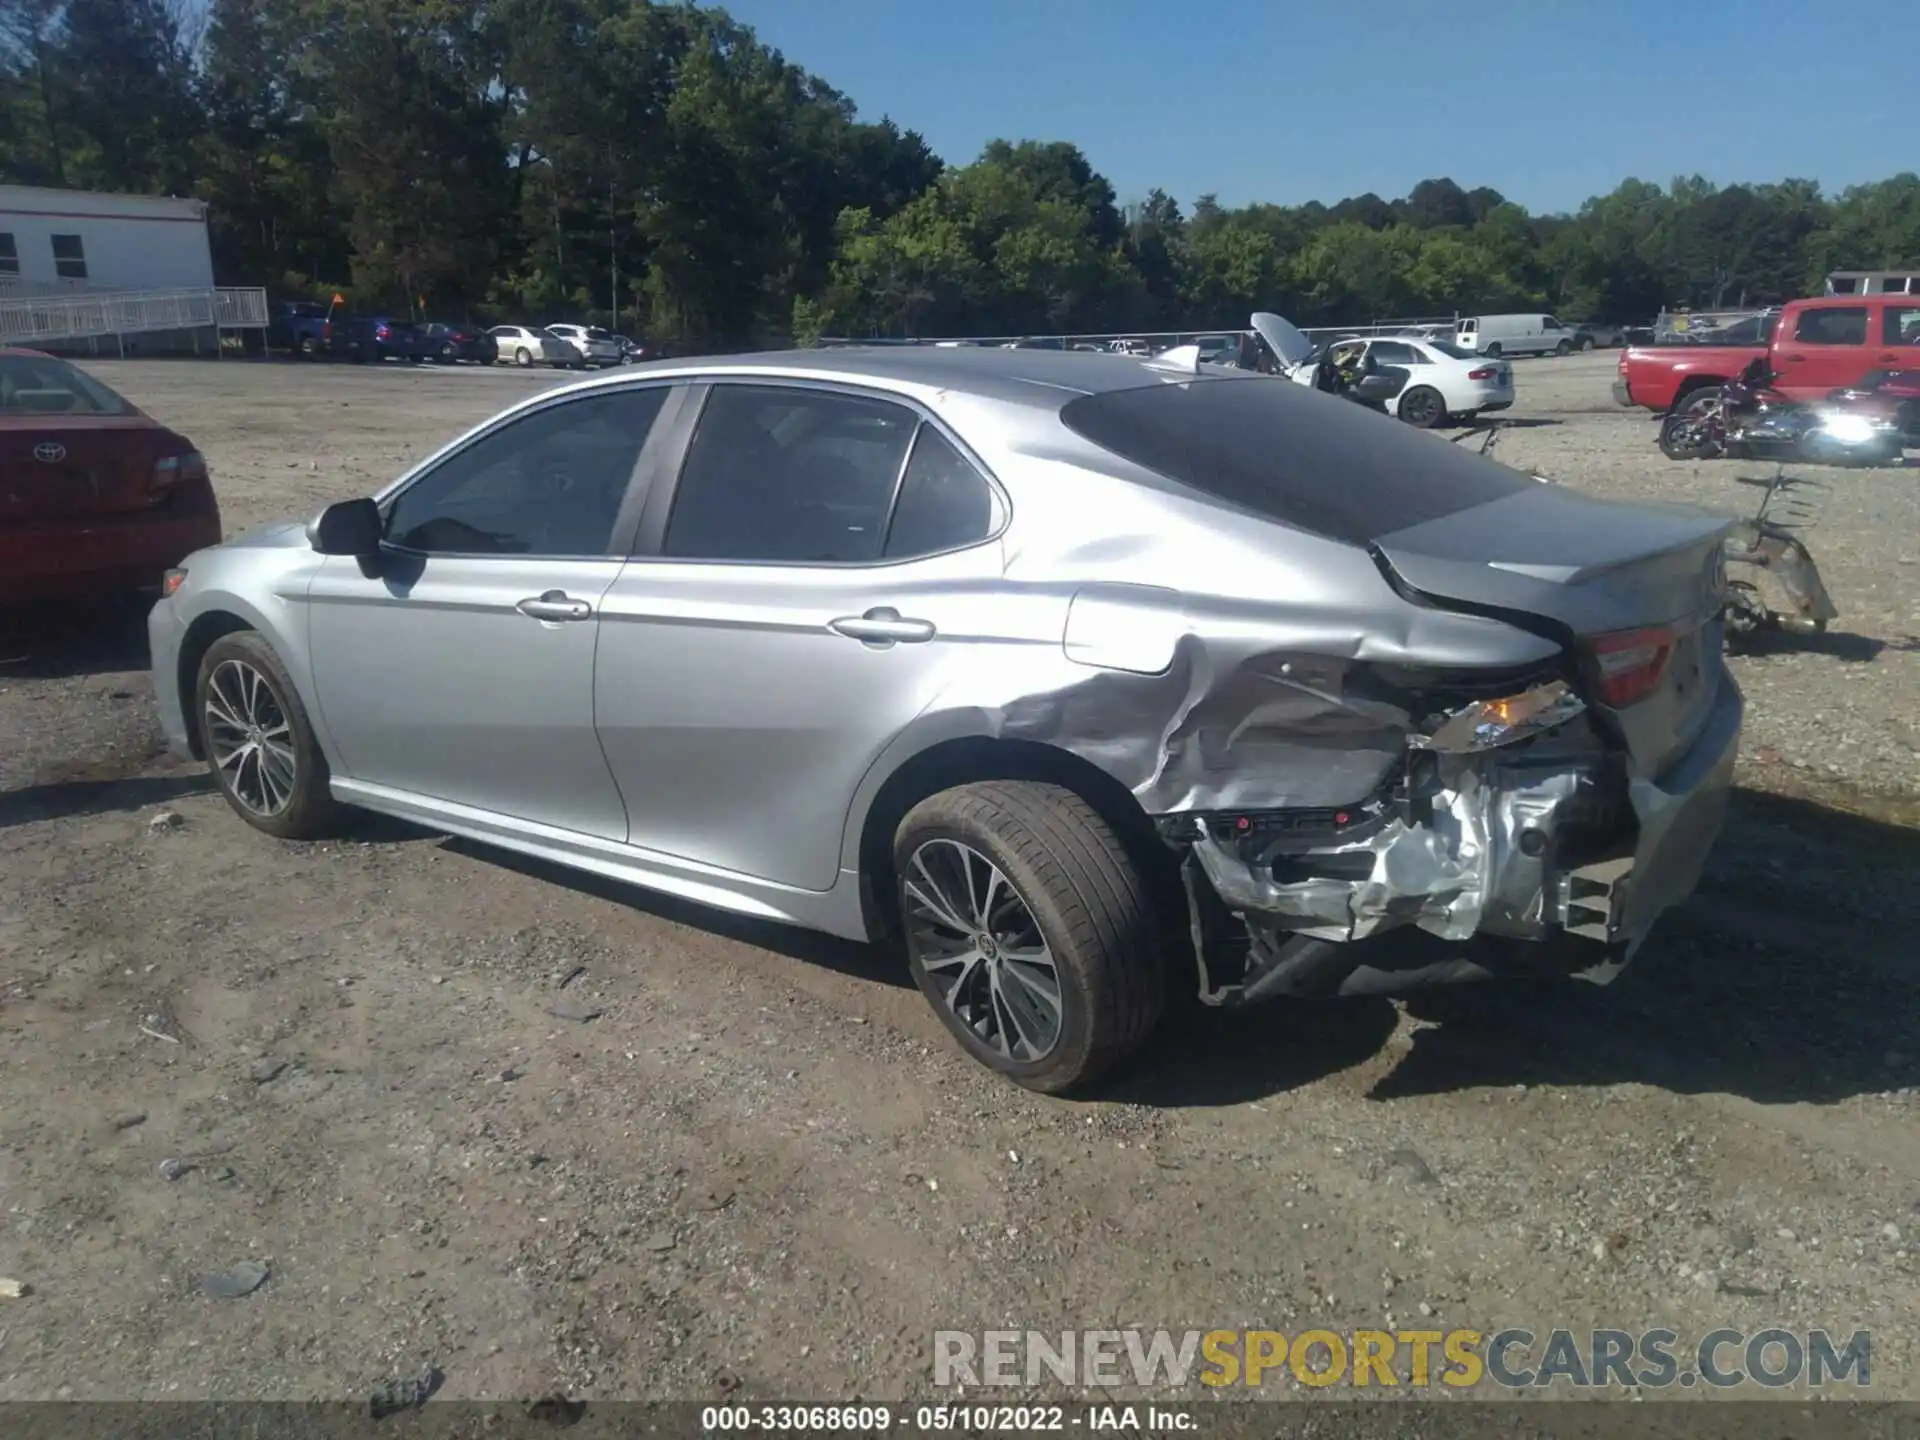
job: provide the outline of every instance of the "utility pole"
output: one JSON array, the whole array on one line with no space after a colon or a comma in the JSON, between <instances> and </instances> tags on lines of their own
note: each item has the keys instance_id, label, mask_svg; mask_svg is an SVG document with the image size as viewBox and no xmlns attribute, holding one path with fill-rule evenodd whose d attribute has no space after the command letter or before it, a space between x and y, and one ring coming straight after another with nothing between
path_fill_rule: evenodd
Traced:
<instances>
[{"instance_id":1,"label":"utility pole","mask_svg":"<svg viewBox=\"0 0 1920 1440\"><path fill-rule=\"evenodd\" d=\"M611 321L610 330L617 334L620 330L618 296L617 222L615 179L611 141L608 150L609 230L610 252L610 305Z\"/></svg>"}]
</instances>

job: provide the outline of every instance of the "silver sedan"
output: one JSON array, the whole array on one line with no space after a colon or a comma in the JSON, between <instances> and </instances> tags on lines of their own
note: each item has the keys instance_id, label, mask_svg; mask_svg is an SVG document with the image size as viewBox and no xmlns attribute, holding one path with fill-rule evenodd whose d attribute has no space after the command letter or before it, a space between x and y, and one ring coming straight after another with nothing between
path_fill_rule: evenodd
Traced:
<instances>
[{"instance_id":1,"label":"silver sedan","mask_svg":"<svg viewBox=\"0 0 1920 1440\"><path fill-rule=\"evenodd\" d=\"M1078 1087L1139 1048L1180 978L1213 1004L1374 991L1504 973L1609 979L1695 879L1722 818L1743 704L1721 658L1722 519L1584 499L1340 400L1265 376L1118 355L887 346L656 363L538 395L452 442L380 492L191 555L150 617L155 692L170 740L205 761L239 817L270 836L314 837L356 806L738 912L894 946L959 1043L985 1064L1036 1090Z\"/></svg>"}]
</instances>

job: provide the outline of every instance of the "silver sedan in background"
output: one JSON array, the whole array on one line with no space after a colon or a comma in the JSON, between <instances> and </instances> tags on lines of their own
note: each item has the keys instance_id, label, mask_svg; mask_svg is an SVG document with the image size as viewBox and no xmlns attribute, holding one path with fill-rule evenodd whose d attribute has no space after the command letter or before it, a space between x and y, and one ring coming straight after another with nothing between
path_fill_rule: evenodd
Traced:
<instances>
[{"instance_id":1,"label":"silver sedan in background","mask_svg":"<svg viewBox=\"0 0 1920 1440\"><path fill-rule=\"evenodd\" d=\"M738 912L898 947L921 989L968 1052L1023 1085L1055 1092L1088 1082L1147 1040L1175 978L1213 1004L1374 991L1504 973L1609 979L1695 879L1722 818L1743 706L1721 657L1722 519L1593 500L1535 480L1354 405L1271 377L1133 357L1025 350L888 346L659 362L532 397L446 446L379 493L191 555L150 617L155 692L170 740L205 761L239 817L270 836L314 837L356 806Z\"/></svg>"}]
</instances>

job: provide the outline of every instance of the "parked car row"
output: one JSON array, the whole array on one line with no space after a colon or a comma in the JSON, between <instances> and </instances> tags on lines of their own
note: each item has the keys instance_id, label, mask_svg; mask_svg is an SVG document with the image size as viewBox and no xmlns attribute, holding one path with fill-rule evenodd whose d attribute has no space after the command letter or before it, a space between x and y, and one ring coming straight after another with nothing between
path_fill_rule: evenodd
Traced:
<instances>
[{"instance_id":1,"label":"parked car row","mask_svg":"<svg viewBox=\"0 0 1920 1440\"><path fill-rule=\"evenodd\" d=\"M547 326L500 325L491 328L444 322L419 323L391 316L350 314L317 302L281 302L269 320L268 345L310 359L338 359L356 363L382 361L492 364L503 361L525 367L545 365L555 368L588 369L662 357L664 351L599 328L566 323Z\"/></svg>"}]
</instances>

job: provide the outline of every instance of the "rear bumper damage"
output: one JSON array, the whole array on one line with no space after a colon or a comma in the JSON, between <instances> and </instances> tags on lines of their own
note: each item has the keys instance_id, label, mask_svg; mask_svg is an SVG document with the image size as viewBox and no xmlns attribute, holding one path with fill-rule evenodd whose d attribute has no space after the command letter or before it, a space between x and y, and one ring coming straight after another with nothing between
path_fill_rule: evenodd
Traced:
<instances>
[{"instance_id":1,"label":"rear bumper damage","mask_svg":"<svg viewBox=\"0 0 1920 1440\"><path fill-rule=\"evenodd\" d=\"M1691 893L1725 813L1743 714L1743 699L1724 673L1715 702L1687 751L1657 780L1635 776L1584 722L1520 746L1470 755L1410 754L1389 788L1345 810L1164 815L1161 834L1186 850L1183 865L1204 1001L1229 1006L1279 997L1402 992L1438 984L1511 975L1569 975L1605 984L1630 960L1661 914Z\"/></svg>"}]
</instances>

